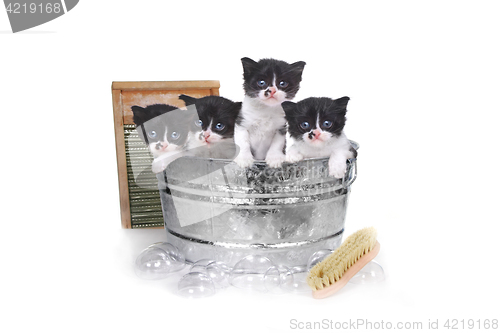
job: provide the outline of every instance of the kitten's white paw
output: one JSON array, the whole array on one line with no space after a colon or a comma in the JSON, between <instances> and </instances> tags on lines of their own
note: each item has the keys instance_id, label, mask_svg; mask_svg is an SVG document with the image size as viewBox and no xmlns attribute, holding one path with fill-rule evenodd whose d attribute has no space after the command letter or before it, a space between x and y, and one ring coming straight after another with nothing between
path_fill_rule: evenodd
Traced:
<instances>
[{"instance_id":1,"label":"kitten's white paw","mask_svg":"<svg viewBox=\"0 0 500 333\"><path fill-rule=\"evenodd\" d=\"M286 156L282 153L278 153L274 154L269 154L267 155L265 160L268 166L272 168L276 168L281 167L281 166L286 160Z\"/></svg>"},{"instance_id":2,"label":"kitten's white paw","mask_svg":"<svg viewBox=\"0 0 500 333\"><path fill-rule=\"evenodd\" d=\"M251 156L241 155L240 153L234 160L235 163L241 168L247 168L252 166L254 162L254 158Z\"/></svg>"},{"instance_id":3,"label":"kitten's white paw","mask_svg":"<svg viewBox=\"0 0 500 333\"><path fill-rule=\"evenodd\" d=\"M331 158L329 160L329 175L339 179L344 177L346 170L347 164L346 166L346 161L342 160L338 160Z\"/></svg>"},{"instance_id":4,"label":"kitten's white paw","mask_svg":"<svg viewBox=\"0 0 500 333\"><path fill-rule=\"evenodd\" d=\"M301 154L297 152L288 152L286 155L286 161L292 163L294 163L300 161L304 159L304 156Z\"/></svg>"},{"instance_id":5,"label":"kitten's white paw","mask_svg":"<svg viewBox=\"0 0 500 333\"><path fill-rule=\"evenodd\" d=\"M164 161L160 160L154 160L152 164L152 172L155 174L160 173L169 165L167 164L162 162Z\"/></svg>"}]
</instances>

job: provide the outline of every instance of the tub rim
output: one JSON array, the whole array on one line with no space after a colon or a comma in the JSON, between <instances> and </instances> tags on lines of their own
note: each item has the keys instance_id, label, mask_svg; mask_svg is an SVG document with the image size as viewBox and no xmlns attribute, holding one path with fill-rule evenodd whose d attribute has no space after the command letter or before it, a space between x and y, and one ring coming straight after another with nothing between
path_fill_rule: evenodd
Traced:
<instances>
[{"instance_id":1,"label":"tub rim","mask_svg":"<svg viewBox=\"0 0 500 333\"><path fill-rule=\"evenodd\" d=\"M230 163L234 161L234 159L220 158L205 157L193 155L187 155L183 157L188 157L191 159L196 159L213 161L224 162ZM330 158L328 157L317 157L315 158L305 158L302 160L295 163L284 162L283 164L294 164L299 163L305 161L313 161L326 160ZM356 141L350 140L349 141L351 145L356 151L359 149L359 145ZM253 164L254 165L266 165L267 167L267 163L263 160L255 160ZM354 160L357 158L353 158Z\"/></svg>"}]
</instances>

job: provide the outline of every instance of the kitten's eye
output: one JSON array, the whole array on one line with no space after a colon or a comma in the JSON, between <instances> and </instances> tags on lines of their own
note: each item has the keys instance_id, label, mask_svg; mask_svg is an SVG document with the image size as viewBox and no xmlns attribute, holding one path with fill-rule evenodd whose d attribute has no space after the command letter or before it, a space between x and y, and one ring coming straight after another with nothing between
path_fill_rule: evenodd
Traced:
<instances>
[{"instance_id":1,"label":"kitten's eye","mask_svg":"<svg viewBox=\"0 0 500 333\"><path fill-rule=\"evenodd\" d=\"M172 132L171 135L171 137L175 140L179 138L180 136L181 135L177 132Z\"/></svg>"},{"instance_id":2,"label":"kitten's eye","mask_svg":"<svg viewBox=\"0 0 500 333\"><path fill-rule=\"evenodd\" d=\"M309 129L310 128L310 124L307 122L302 122L300 125L301 128L305 130Z\"/></svg>"},{"instance_id":3,"label":"kitten's eye","mask_svg":"<svg viewBox=\"0 0 500 333\"><path fill-rule=\"evenodd\" d=\"M258 86L262 88L265 88L267 85L265 81L263 80L259 80L257 83Z\"/></svg>"},{"instance_id":4,"label":"kitten's eye","mask_svg":"<svg viewBox=\"0 0 500 333\"><path fill-rule=\"evenodd\" d=\"M284 88L286 88L289 84L288 82L284 81L280 81L279 83L279 87Z\"/></svg>"},{"instance_id":5,"label":"kitten's eye","mask_svg":"<svg viewBox=\"0 0 500 333\"><path fill-rule=\"evenodd\" d=\"M327 120L323 122L322 127L325 128L330 128L333 124L333 122L328 120Z\"/></svg>"},{"instance_id":6,"label":"kitten's eye","mask_svg":"<svg viewBox=\"0 0 500 333\"><path fill-rule=\"evenodd\" d=\"M225 125L221 123L218 123L215 125L215 129L219 130L219 131L224 129L225 127Z\"/></svg>"},{"instance_id":7,"label":"kitten's eye","mask_svg":"<svg viewBox=\"0 0 500 333\"><path fill-rule=\"evenodd\" d=\"M195 120L195 125L198 127L202 127L203 123L202 121L198 119L199 120Z\"/></svg>"},{"instance_id":8,"label":"kitten's eye","mask_svg":"<svg viewBox=\"0 0 500 333\"><path fill-rule=\"evenodd\" d=\"M147 135L148 137L153 139L157 137L157 132L155 131L151 131L147 133Z\"/></svg>"}]
</instances>

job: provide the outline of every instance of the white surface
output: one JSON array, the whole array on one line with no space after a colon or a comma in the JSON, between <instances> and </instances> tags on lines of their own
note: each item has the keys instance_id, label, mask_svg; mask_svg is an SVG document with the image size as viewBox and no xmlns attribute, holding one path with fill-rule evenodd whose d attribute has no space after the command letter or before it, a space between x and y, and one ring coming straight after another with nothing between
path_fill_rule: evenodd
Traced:
<instances>
[{"instance_id":1,"label":"white surface","mask_svg":"<svg viewBox=\"0 0 500 333\"><path fill-rule=\"evenodd\" d=\"M155 332L174 332L216 327L223 331L296 331L292 322L330 321L343 322L361 319L379 323L422 322L425 329L438 319L441 330L446 319L498 319L498 237L500 220L498 210L499 162L498 145L500 56L498 38L499 24L495 1L467 2L363 2L321 5L310 2L256 2L242 6L234 2L142 1L82 1L63 17L23 33L11 35L6 13L0 9L1 70L0 83L2 123L2 229L0 235L2 270L0 288L2 309L0 330L6 332ZM189 300L174 295L177 280L145 281L134 276L132 264L136 254L151 243L164 240L163 230L121 230L120 223L111 95L111 81L184 80L220 79L222 95L234 100L242 100L242 70L240 57L266 57L307 62L297 100L311 96L350 97L346 134L360 143L359 176L353 186L346 226L346 235L364 226L376 226L382 248L377 260L385 269L387 280L377 285L349 285L336 296L318 301L307 295L246 294L233 287L205 300Z\"/></svg>"}]
</instances>

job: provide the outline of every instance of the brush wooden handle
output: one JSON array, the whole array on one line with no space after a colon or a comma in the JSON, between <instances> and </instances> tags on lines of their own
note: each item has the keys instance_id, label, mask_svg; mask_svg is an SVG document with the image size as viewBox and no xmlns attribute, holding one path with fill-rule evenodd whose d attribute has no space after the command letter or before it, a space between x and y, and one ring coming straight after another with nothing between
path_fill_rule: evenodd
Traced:
<instances>
[{"instance_id":1,"label":"brush wooden handle","mask_svg":"<svg viewBox=\"0 0 500 333\"><path fill-rule=\"evenodd\" d=\"M359 272L364 266L376 257L380 250L380 244L377 240L377 242L371 251L365 254L358 259L343 275L338 281L331 285L323 289L313 291L312 294L313 298L318 299L326 298L331 295L343 288L353 276Z\"/></svg>"}]
</instances>

